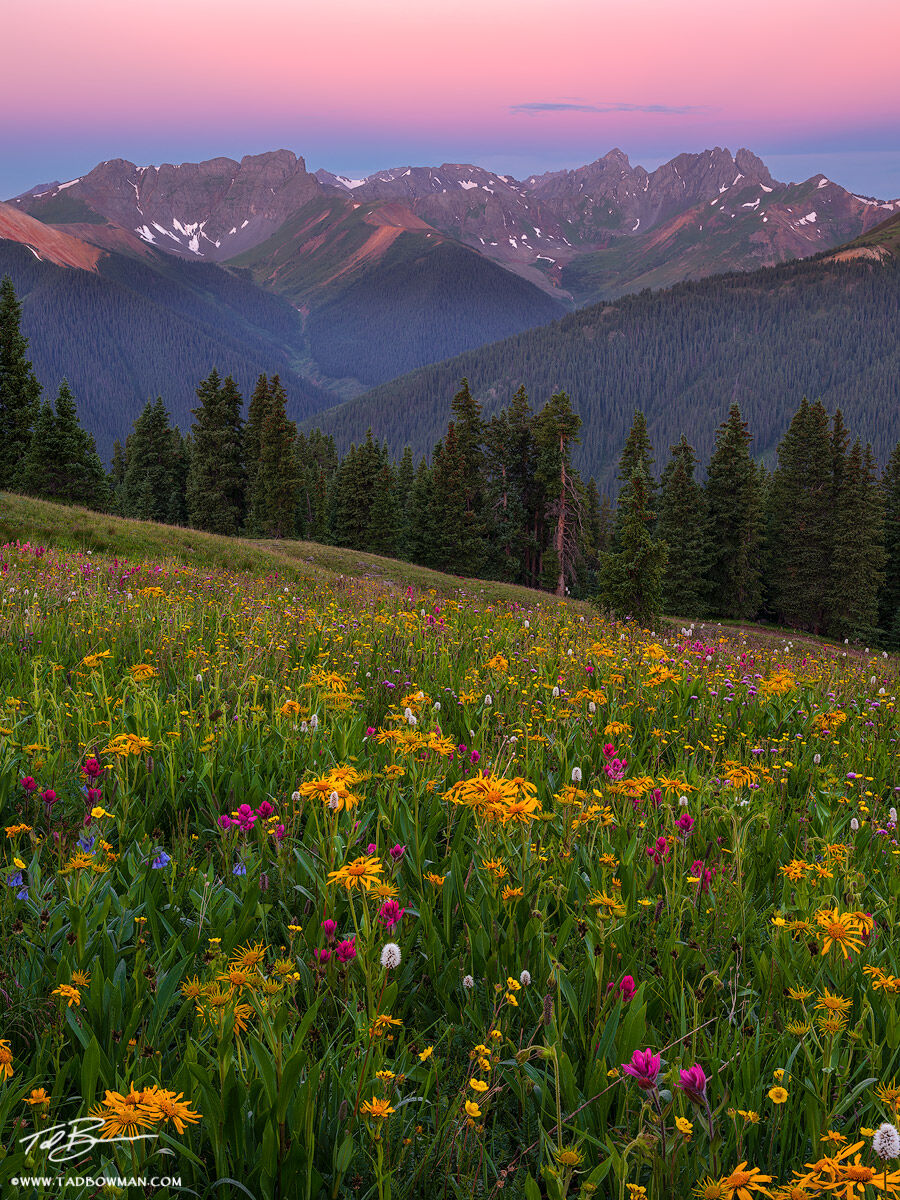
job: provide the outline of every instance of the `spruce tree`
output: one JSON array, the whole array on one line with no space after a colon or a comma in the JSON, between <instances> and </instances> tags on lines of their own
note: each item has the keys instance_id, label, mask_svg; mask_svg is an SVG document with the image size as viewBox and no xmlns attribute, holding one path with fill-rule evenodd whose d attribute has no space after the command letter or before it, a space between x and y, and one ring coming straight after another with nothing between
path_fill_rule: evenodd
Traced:
<instances>
[{"instance_id":1,"label":"spruce tree","mask_svg":"<svg viewBox=\"0 0 900 1200\"><path fill-rule=\"evenodd\" d=\"M39 415L41 390L27 355L28 342L21 332L22 308L16 297L11 278L7 274L0 284L0 490L8 490L17 486L17 476L30 446L32 432Z\"/></svg>"},{"instance_id":2,"label":"spruce tree","mask_svg":"<svg viewBox=\"0 0 900 1200\"><path fill-rule=\"evenodd\" d=\"M21 465L18 477L22 490L29 494L60 503L78 505L100 511L108 510L110 503L108 483L92 437L79 424L75 402L67 383L64 379L60 386L54 408L47 404L43 405L26 455Z\"/></svg>"},{"instance_id":3,"label":"spruce tree","mask_svg":"<svg viewBox=\"0 0 900 1200\"><path fill-rule=\"evenodd\" d=\"M169 423L169 415L160 396L155 402L148 401L134 425L133 431L126 442L126 463L121 502L123 515L139 519L166 522L171 506L173 486L173 460L172 429Z\"/></svg>"},{"instance_id":4,"label":"spruce tree","mask_svg":"<svg viewBox=\"0 0 900 1200\"><path fill-rule=\"evenodd\" d=\"M534 507L537 499L536 470L537 450L534 440L535 416L530 406L524 387L519 387L508 407L493 417L486 427L485 437L489 503L491 508L492 574L509 582L528 583L533 569L534 547ZM547 507L541 494L541 519Z\"/></svg>"},{"instance_id":5,"label":"spruce tree","mask_svg":"<svg viewBox=\"0 0 900 1200\"><path fill-rule=\"evenodd\" d=\"M466 458L457 440L455 424L451 421L448 426L446 437L436 445L432 457L431 485L432 489L432 530L434 557L431 565L442 571L463 576L474 576L479 574L485 550L484 544L479 538L466 506Z\"/></svg>"},{"instance_id":6,"label":"spruce tree","mask_svg":"<svg viewBox=\"0 0 900 1200\"><path fill-rule=\"evenodd\" d=\"M837 637L874 641L878 616L878 593L884 578L883 569L885 564L883 495L877 480L875 466L870 447L863 451L857 438L846 460L835 519L834 561L829 598L830 632Z\"/></svg>"},{"instance_id":7,"label":"spruce tree","mask_svg":"<svg viewBox=\"0 0 900 1200\"><path fill-rule=\"evenodd\" d=\"M759 476L748 451L751 437L737 404L732 404L728 419L719 427L714 451L709 466L705 491L711 534L711 547L709 572L711 609L715 616L747 618L756 615L761 597L759 557L761 526Z\"/></svg>"},{"instance_id":8,"label":"spruce tree","mask_svg":"<svg viewBox=\"0 0 900 1200\"><path fill-rule=\"evenodd\" d=\"M415 467L411 447L407 443L397 469L395 483L395 492L397 511L397 532L396 553L398 558L410 560L410 507L415 474Z\"/></svg>"},{"instance_id":9,"label":"spruce tree","mask_svg":"<svg viewBox=\"0 0 900 1200\"><path fill-rule=\"evenodd\" d=\"M187 489L192 458L192 438L183 436L179 428L175 427L171 431L171 464L169 501L167 509L166 523L185 527L188 523Z\"/></svg>"},{"instance_id":10,"label":"spruce tree","mask_svg":"<svg viewBox=\"0 0 900 1200\"><path fill-rule=\"evenodd\" d=\"M199 385L196 393L200 402L198 408L192 410L195 420L192 430L192 452L187 487L188 520L192 527L224 535L236 535L241 528L243 520L245 483L242 408L242 398L231 375L221 382L215 369Z\"/></svg>"},{"instance_id":11,"label":"spruce tree","mask_svg":"<svg viewBox=\"0 0 900 1200\"><path fill-rule=\"evenodd\" d=\"M278 375L272 378L269 389L269 402L260 433L260 454L252 503L261 519L261 533L263 537L280 538L293 537L295 530L298 482L294 449L296 426L286 417L286 396Z\"/></svg>"},{"instance_id":12,"label":"spruce tree","mask_svg":"<svg viewBox=\"0 0 900 1200\"><path fill-rule=\"evenodd\" d=\"M601 554L598 590L594 601L602 607L611 609L619 618L630 618L648 627L659 621L663 600L663 579L666 566L667 545L651 536L650 529L654 515L650 503L650 489L646 474L639 464L618 507L620 536L618 550Z\"/></svg>"},{"instance_id":13,"label":"spruce tree","mask_svg":"<svg viewBox=\"0 0 900 1200\"><path fill-rule=\"evenodd\" d=\"M635 410L633 421L619 461L618 474L620 485L620 494L614 531L614 543L618 543L626 513L631 512L628 494L633 476L638 473L644 477L648 512L655 512L656 506L655 498L656 488L653 471L654 463L653 450L648 434L645 415L641 410ZM648 531L652 532L652 522L648 527Z\"/></svg>"},{"instance_id":14,"label":"spruce tree","mask_svg":"<svg viewBox=\"0 0 900 1200\"><path fill-rule=\"evenodd\" d=\"M578 533L581 520L581 499L577 476L571 462L572 448L578 441L581 419L573 410L568 396L564 391L554 394L540 412L535 423L535 443L539 451L539 470L551 507L554 526L552 548L556 558L555 594L561 597L565 595L567 578L574 574L578 548Z\"/></svg>"},{"instance_id":15,"label":"spruce tree","mask_svg":"<svg viewBox=\"0 0 900 1200\"><path fill-rule=\"evenodd\" d=\"M778 462L768 489L768 561L769 601L776 619L780 623L822 632L828 621L827 599L833 565L832 558L833 517L831 504L834 481L832 444L828 417L821 403L810 406L805 398L778 447Z\"/></svg>"},{"instance_id":16,"label":"spruce tree","mask_svg":"<svg viewBox=\"0 0 900 1200\"><path fill-rule=\"evenodd\" d=\"M249 403L247 417L243 433L243 458L245 477L246 532L252 536L260 534L262 526L262 515L257 508L260 498L257 483L261 453L261 441L263 424L269 409L270 397L270 387L268 377L263 373L258 379Z\"/></svg>"},{"instance_id":17,"label":"spruce tree","mask_svg":"<svg viewBox=\"0 0 900 1200\"><path fill-rule=\"evenodd\" d=\"M889 459L882 478L884 517L884 533L883 540L885 552L884 578L879 600L880 624L886 632L886 643L893 649L900 647L900 442L897 443Z\"/></svg>"},{"instance_id":18,"label":"spruce tree","mask_svg":"<svg viewBox=\"0 0 900 1200\"><path fill-rule=\"evenodd\" d=\"M111 511L121 514L121 493L124 482L126 466L126 460L125 451L120 441L115 439L110 471L107 478L110 492Z\"/></svg>"},{"instance_id":19,"label":"spruce tree","mask_svg":"<svg viewBox=\"0 0 900 1200\"><path fill-rule=\"evenodd\" d=\"M386 460L378 472L370 502L369 520L365 541L368 552L388 557L396 556L398 539L399 517L394 473Z\"/></svg>"},{"instance_id":20,"label":"spruce tree","mask_svg":"<svg viewBox=\"0 0 900 1200\"><path fill-rule=\"evenodd\" d=\"M440 518L435 509L432 469L423 456L417 468L410 497L409 512L409 557L411 562L428 567L433 567L437 564L439 551L438 544L438 525Z\"/></svg>"},{"instance_id":21,"label":"spruce tree","mask_svg":"<svg viewBox=\"0 0 900 1200\"><path fill-rule=\"evenodd\" d=\"M16 477L17 486L24 494L40 498L53 499L53 479L54 465L58 458L58 448L56 421L52 405L46 401L40 405L26 454L19 462Z\"/></svg>"},{"instance_id":22,"label":"spruce tree","mask_svg":"<svg viewBox=\"0 0 900 1200\"><path fill-rule=\"evenodd\" d=\"M662 584L664 612L690 618L705 615L707 599L707 572L710 550L706 506L703 490L695 479L696 456L686 437L682 435L680 441L671 448L671 457L663 472L660 482L659 511L656 531L658 538L668 546L668 556Z\"/></svg>"}]
</instances>

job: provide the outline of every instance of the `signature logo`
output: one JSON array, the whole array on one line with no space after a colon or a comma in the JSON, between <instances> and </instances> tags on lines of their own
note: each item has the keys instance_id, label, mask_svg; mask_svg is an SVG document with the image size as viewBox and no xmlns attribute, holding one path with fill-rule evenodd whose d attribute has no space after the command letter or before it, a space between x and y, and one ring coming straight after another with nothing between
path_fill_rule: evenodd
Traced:
<instances>
[{"instance_id":1,"label":"signature logo","mask_svg":"<svg viewBox=\"0 0 900 1200\"><path fill-rule=\"evenodd\" d=\"M156 1140L159 1136L153 1133L139 1134L132 1136L123 1135L103 1138L95 1137L94 1133L104 1125L103 1118L85 1117L41 1129L19 1140L28 1150L49 1150L48 1162L66 1162L78 1157L98 1144L133 1142L141 1140Z\"/></svg>"}]
</instances>

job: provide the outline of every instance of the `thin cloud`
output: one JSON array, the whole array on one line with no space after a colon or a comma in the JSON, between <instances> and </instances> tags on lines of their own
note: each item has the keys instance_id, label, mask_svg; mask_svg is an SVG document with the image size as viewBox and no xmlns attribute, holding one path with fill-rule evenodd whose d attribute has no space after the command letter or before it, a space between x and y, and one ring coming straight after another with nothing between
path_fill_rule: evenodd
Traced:
<instances>
[{"instance_id":1,"label":"thin cloud","mask_svg":"<svg viewBox=\"0 0 900 1200\"><path fill-rule=\"evenodd\" d=\"M676 115L706 111L706 106L695 106L687 105L681 106L617 102L595 104L562 102L541 102L516 103L510 107L510 113L532 115L542 113L565 112L602 113L632 112L670 114Z\"/></svg>"}]
</instances>

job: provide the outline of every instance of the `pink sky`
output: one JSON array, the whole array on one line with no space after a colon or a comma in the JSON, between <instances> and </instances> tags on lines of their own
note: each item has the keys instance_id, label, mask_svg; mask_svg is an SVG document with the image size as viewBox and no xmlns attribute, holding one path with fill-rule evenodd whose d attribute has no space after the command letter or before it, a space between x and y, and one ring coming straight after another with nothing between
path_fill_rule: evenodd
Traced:
<instances>
[{"instance_id":1,"label":"pink sky","mask_svg":"<svg viewBox=\"0 0 900 1200\"><path fill-rule=\"evenodd\" d=\"M824 171L829 159L862 162L885 179L881 194L900 194L900 97L896 64L900 11L896 0L820 0L814 5L785 5L782 0L629 0L345 0L340 4L290 0L198 0L135 5L119 0L32 0L8 6L2 21L5 46L4 95L15 97L15 117L0 130L0 195L87 170L100 158L125 157L144 162L243 154L284 145L307 157L308 165L353 174L413 161L473 160L520 175L590 160L617 144L647 166L682 150L743 145L783 160L816 154Z\"/></svg>"}]
</instances>

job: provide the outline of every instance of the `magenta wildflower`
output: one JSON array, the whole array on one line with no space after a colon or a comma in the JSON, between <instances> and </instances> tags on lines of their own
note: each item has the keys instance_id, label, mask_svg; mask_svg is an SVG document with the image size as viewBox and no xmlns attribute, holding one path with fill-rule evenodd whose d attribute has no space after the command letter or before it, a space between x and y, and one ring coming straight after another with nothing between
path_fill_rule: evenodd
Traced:
<instances>
[{"instance_id":1,"label":"magenta wildflower","mask_svg":"<svg viewBox=\"0 0 900 1200\"><path fill-rule=\"evenodd\" d=\"M33 777L27 776L21 779L20 783L24 791L28 794L32 793L37 789L38 785L36 781Z\"/></svg>"},{"instance_id":2,"label":"magenta wildflower","mask_svg":"<svg viewBox=\"0 0 900 1200\"><path fill-rule=\"evenodd\" d=\"M217 824L223 831L228 829L233 825L238 823L232 820L232 818L226 814L222 814L217 819Z\"/></svg>"},{"instance_id":3,"label":"magenta wildflower","mask_svg":"<svg viewBox=\"0 0 900 1200\"><path fill-rule=\"evenodd\" d=\"M258 817L249 804L241 804L236 813L236 822L242 831L249 831L253 827Z\"/></svg>"},{"instance_id":4,"label":"magenta wildflower","mask_svg":"<svg viewBox=\"0 0 900 1200\"><path fill-rule=\"evenodd\" d=\"M347 963L357 956L357 951L355 945L355 934L351 938L340 941L337 946L335 952L336 956L340 962Z\"/></svg>"},{"instance_id":5,"label":"magenta wildflower","mask_svg":"<svg viewBox=\"0 0 900 1200\"><path fill-rule=\"evenodd\" d=\"M699 1106L705 1105L707 1081L704 1070L698 1063L686 1070L680 1070L680 1079L677 1086L682 1090L691 1102Z\"/></svg>"},{"instance_id":6,"label":"magenta wildflower","mask_svg":"<svg viewBox=\"0 0 900 1200\"><path fill-rule=\"evenodd\" d=\"M630 1063L621 1065L623 1072L633 1077L641 1088L647 1090L654 1090L661 1066L661 1056L648 1049L643 1051L635 1050Z\"/></svg>"},{"instance_id":7,"label":"magenta wildflower","mask_svg":"<svg viewBox=\"0 0 900 1200\"><path fill-rule=\"evenodd\" d=\"M389 854L392 860L396 863L401 860L405 853L406 847L396 843L389 851Z\"/></svg>"},{"instance_id":8,"label":"magenta wildflower","mask_svg":"<svg viewBox=\"0 0 900 1200\"><path fill-rule=\"evenodd\" d=\"M667 839L661 835L656 841L654 845L646 847L646 854L652 857L654 863L658 865L667 860L670 855L670 848Z\"/></svg>"},{"instance_id":9,"label":"magenta wildflower","mask_svg":"<svg viewBox=\"0 0 900 1200\"><path fill-rule=\"evenodd\" d=\"M380 907L377 918L387 929L390 929L401 920L405 913L406 909L400 909L398 902L394 899L387 899Z\"/></svg>"},{"instance_id":10,"label":"magenta wildflower","mask_svg":"<svg viewBox=\"0 0 900 1200\"><path fill-rule=\"evenodd\" d=\"M636 993L636 987L634 979L631 975L625 975L618 985L610 983L607 990L611 991L615 988L615 993L626 1003L631 1001Z\"/></svg>"},{"instance_id":11,"label":"magenta wildflower","mask_svg":"<svg viewBox=\"0 0 900 1200\"><path fill-rule=\"evenodd\" d=\"M325 919L322 923L321 928L326 937L329 942L334 940L337 926L335 921L332 919Z\"/></svg>"},{"instance_id":12,"label":"magenta wildflower","mask_svg":"<svg viewBox=\"0 0 900 1200\"><path fill-rule=\"evenodd\" d=\"M100 778L104 773L106 769L95 757L87 759L82 769L82 773L89 778L93 780Z\"/></svg>"},{"instance_id":13,"label":"magenta wildflower","mask_svg":"<svg viewBox=\"0 0 900 1200\"><path fill-rule=\"evenodd\" d=\"M259 818L265 819L274 814L275 810L273 805L265 799L257 808L256 813Z\"/></svg>"}]
</instances>

